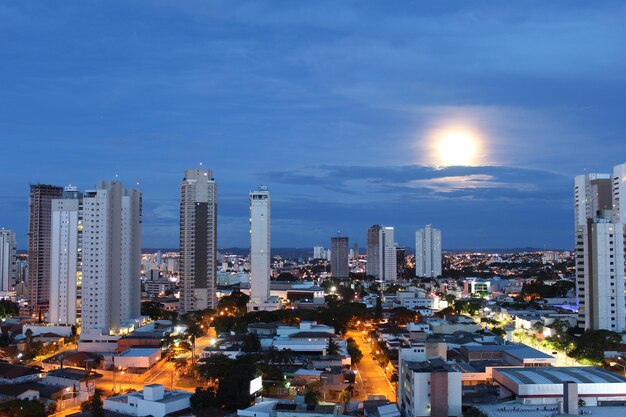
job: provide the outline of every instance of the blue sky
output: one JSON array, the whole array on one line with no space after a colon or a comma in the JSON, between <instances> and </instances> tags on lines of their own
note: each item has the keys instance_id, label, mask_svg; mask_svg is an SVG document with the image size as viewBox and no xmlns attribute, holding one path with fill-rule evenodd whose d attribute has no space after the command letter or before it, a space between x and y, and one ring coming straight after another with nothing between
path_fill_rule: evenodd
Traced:
<instances>
[{"instance_id":1,"label":"blue sky","mask_svg":"<svg viewBox=\"0 0 626 417\"><path fill-rule=\"evenodd\" d=\"M428 223L443 229L444 248L524 247L572 247L572 177L584 170L606 172L626 159L626 3L618 1L430 2L170 1L9 1L0 3L0 142L2 152L0 179L0 227L16 229L20 248L26 244L28 182L78 185L89 190L99 180L117 177L128 185L138 183L144 194L144 247L176 247L178 243L178 189L185 167L211 166L219 185L219 246L248 246L248 191L263 183L271 187L273 246L329 245L329 237L339 230L363 246L367 226L376 223L395 226L398 242L413 247L414 230ZM461 126L481 139L479 154L468 166L439 166L430 151L435 133L448 126Z\"/></svg>"}]
</instances>

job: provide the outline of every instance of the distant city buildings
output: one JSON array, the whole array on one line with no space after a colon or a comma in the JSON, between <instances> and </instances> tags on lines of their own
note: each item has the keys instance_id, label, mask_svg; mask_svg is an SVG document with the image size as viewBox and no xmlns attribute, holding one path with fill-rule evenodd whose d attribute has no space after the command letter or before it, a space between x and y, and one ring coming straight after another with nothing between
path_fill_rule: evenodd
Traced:
<instances>
[{"instance_id":1,"label":"distant city buildings","mask_svg":"<svg viewBox=\"0 0 626 417\"><path fill-rule=\"evenodd\" d=\"M0 292L7 292L11 291L16 282L17 276L17 265L16 242L15 234L12 230L0 229Z\"/></svg>"},{"instance_id":2,"label":"distant city buildings","mask_svg":"<svg viewBox=\"0 0 626 417\"><path fill-rule=\"evenodd\" d=\"M259 305L266 303L270 296L271 256L271 248L270 244L271 238L271 208L269 192L267 186L259 186L258 190L250 192L250 230L251 296L250 303Z\"/></svg>"},{"instance_id":3,"label":"distant city buildings","mask_svg":"<svg viewBox=\"0 0 626 417\"><path fill-rule=\"evenodd\" d=\"M331 237L331 273L334 278L349 278L349 238L337 236L338 237Z\"/></svg>"},{"instance_id":4,"label":"distant city buildings","mask_svg":"<svg viewBox=\"0 0 626 417\"><path fill-rule=\"evenodd\" d=\"M217 186L211 170L195 169L187 169L180 188L180 313L211 308L216 308L217 239Z\"/></svg>"},{"instance_id":5,"label":"distant city buildings","mask_svg":"<svg viewBox=\"0 0 626 417\"><path fill-rule=\"evenodd\" d=\"M87 339L95 335L118 334L126 324L140 316L140 281L139 277L141 261L141 192L137 190L125 189L121 182L111 182L101 181L95 189L84 193L83 204L83 264L82 297L82 328L81 339Z\"/></svg>"},{"instance_id":6,"label":"distant city buildings","mask_svg":"<svg viewBox=\"0 0 626 417\"><path fill-rule=\"evenodd\" d=\"M578 323L586 329L603 329L618 332L626 331L626 303L624 278L626 274L624 248L626 241L626 226L622 223L626 217L626 206L621 201L626 195L626 163L614 167L613 174L588 173L575 177L574 193L577 292L579 300Z\"/></svg>"},{"instance_id":7,"label":"distant city buildings","mask_svg":"<svg viewBox=\"0 0 626 417\"><path fill-rule=\"evenodd\" d=\"M28 289L29 305L32 312L42 316L47 311L50 293L50 279L51 229L51 212L52 200L61 198L63 191L63 187L43 184L31 184L29 198L28 252Z\"/></svg>"},{"instance_id":8,"label":"distant city buildings","mask_svg":"<svg viewBox=\"0 0 626 417\"><path fill-rule=\"evenodd\" d=\"M69 186L64 188L62 198L52 200L51 233L51 253L50 298L48 316L48 322L53 324L74 325L79 324L82 280L82 257L83 241L82 237L83 225L83 207L82 194L78 192L77 187Z\"/></svg>"},{"instance_id":9,"label":"distant city buildings","mask_svg":"<svg viewBox=\"0 0 626 417\"><path fill-rule=\"evenodd\" d=\"M441 231L437 229L433 229L431 225L426 225L425 229L421 229L416 232L415 257L415 272L417 277L437 277L442 275L442 258Z\"/></svg>"}]
</instances>

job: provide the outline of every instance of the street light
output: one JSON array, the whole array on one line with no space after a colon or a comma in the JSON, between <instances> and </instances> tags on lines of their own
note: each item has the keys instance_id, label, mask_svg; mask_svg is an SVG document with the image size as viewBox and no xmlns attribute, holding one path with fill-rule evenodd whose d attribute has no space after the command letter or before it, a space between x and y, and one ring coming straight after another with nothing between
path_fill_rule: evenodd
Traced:
<instances>
[{"instance_id":1,"label":"street light","mask_svg":"<svg viewBox=\"0 0 626 417\"><path fill-rule=\"evenodd\" d=\"M624 376L626 379L626 365L622 364L618 362L609 362L610 366L619 366L623 368L624 370ZM623 359L620 355L620 357L616 358L621 361Z\"/></svg>"}]
</instances>

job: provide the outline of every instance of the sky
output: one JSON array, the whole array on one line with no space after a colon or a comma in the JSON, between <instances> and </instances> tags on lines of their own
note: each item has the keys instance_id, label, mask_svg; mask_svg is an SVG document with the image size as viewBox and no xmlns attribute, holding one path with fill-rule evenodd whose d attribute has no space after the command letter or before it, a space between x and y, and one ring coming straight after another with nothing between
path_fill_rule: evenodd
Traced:
<instances>
[{"instance_id":1,"label":"sky","mask_svg":"<svg viewBox=\"0 0 626 417\"><path fill-rule=\"evenodd\" d=\"M622 1L471 1L177 1L10 1L0 2L0 227L16 230L19 248L26 248L28 183L72 184L91 190L100 179L116 179L143 191L143 247L178 247L178 198L184 168L210 167L218 184L218 246L248 247L248 192L263 183L269 187L272 203L272 247L330 246L330 237L339 232L364 247L367 227L373 224L394 225L397 243L414 248L415 230L429 223L442 230L444 249L511 248L516 247L573 248L573 177L584 172L607 172L626 159L626 4Z\"/></svg>"}]
</instances>

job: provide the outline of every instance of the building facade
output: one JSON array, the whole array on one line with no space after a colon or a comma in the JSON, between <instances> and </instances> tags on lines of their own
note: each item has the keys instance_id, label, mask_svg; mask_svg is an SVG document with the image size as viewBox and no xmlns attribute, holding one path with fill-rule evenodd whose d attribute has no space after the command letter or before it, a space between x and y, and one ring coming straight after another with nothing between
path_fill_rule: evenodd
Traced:
<instances>
[{"instance_id":1,"label":"building facade","mask_svg":"<svg viewBox=\"0 0 626 417\"><path fill-rule=\"evenodd\" d=\"M438 229L433 229L431 225L426 225L425 229L421 229L416 232L415 260L417 277L437 277L442 275L442 258L441 231Z\"/></svg>"},{"instance_id":2,"label":"building facade","mask_svg":"<svg viewBox=\"0 0 626 417\"><path fill-rule=\"evenodd\" d=\"M625 206L621 201L626 185L626 163L614 167L612 174L587 173L576 177L574 183L575 232L576 252L576 285L579 304L578 319L579 325L584 328L597 330L602 329L618 332L626 332L626 298L624 294L626 273L625 261L626 229L623 223Z\"/></svg>"},{"instance_id":3,"label":"building facade","mask_svg":"<svg viewBox=\"0 0 626 417\"><path fill-rule=\"evenodd\" d=\"M250 251L251 273L251 303L261 304L266 302L270 296L271 254L271 208L269 192L267 186L259 186L258 190L250 192Z\"/></svg>"},{"instance_id":4,"label":"building facade","mask_svg":"<svg viewBox=\"0 0 626 417\"><path fill-rule=\"evenodd\" d=\"M52 200L61 198L64 187L42 184L31 184L29 198L28 252L28 273L27 282L29 305L33 313L43 316L48 307L50 291L50 261L51 239L51 210Z\"/></svg>"},{"instance_id":5,"label":"building facade","mask_svg":"<svg viewBox=\"0 0 626 417\"><path fill-rule=\"evenodd\" d=\"M366 271L367 275L375 277L376 279L380 279L382 268L381 239L381 234L382 226L378 225L374 225L367 229L367 262Z\"/></svg>"},{"instance_id":6,"label":"building facade","mask_svg":"<svg viewBox=\"0 0 626 417\"><path fill-rule=\"evenodd\" d=\"M15 232L5 229L0 229L0 291L5 292L11 291L16 282L17 276L17 258Z\"/></svg>"},{"instance_id":7,"label":"building facade","mask_svg":"<svg viewBox=\"0 0 626 417\"><path fill-rule=\"evenodd\" d=\"M384 227L381 229L382 257L383 262L382 269L382 275L381 279L386 282L393 282L397 281L397 257L396 248L397 246L395 242L394 229L393 227Z\"/></svg>"},{"instance_id":8,"label":"building facade","mask_svg":"<svg viewBox=\"0 0 626 417\"><path fill-rule=\"evenodd\" d=\"M217 186L211 170L188 169L181 184L180 215L180 313L216 307L217 239Z\"/></svg>"},{"instance_id":9,"label":"building facade","mask_svg":"<svg viewBox=\"0 0 626 417\"><path fill-rule=\"evenodd\" d=\"M94 190L85 192L83 200L83 232L82 331L81 338L96 335L118 334L125 323L140 316L141 219L142 203L140 190L124 189L122 183L101 181Z\"/></svg>"},{"instance_id":10,"label":"building facade","mask_svg":"<svg viewBox=\"0 0 626 417\"><path fill-rule=\"evenodd\" d=\"M52 200L51 259L50 292L50 299L48 315L48 323L55 324L75 325L80 324L82 274L82 232L83 228L82 211L82 196L76 187L69 186L65 188L61 199Z\"/></svg>"},{"instance_id":11,"label":"building facade","mask_svg":"<svg viewBox=\"0 0 626 417\"><path fill-rule=\"evenodd\" d=\"M349 278L349 238L337 236L338 237L331 237L331 273L334 278Z\"/></svg>"}]
</instances>

